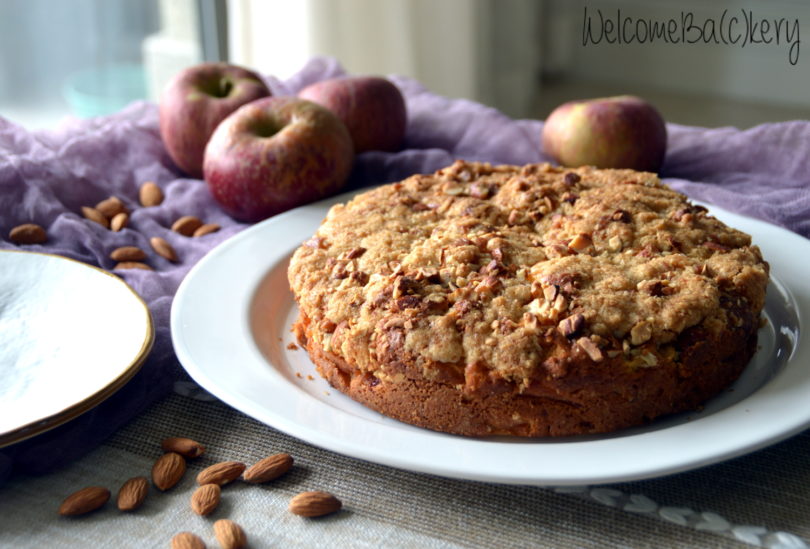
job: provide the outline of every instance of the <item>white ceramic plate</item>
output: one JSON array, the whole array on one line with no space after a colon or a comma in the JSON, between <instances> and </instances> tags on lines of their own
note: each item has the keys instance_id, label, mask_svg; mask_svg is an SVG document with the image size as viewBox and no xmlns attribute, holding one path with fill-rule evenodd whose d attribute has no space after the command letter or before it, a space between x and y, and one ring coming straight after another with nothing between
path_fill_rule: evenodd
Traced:
<instances>
[{"instance_id":1,"label":"white ceramic plate","mask_svg":"<svg viewBox=\"0 0 810 549\"><path fill-rule=\"evenodd\" d=\"M712 208L712 213L727 223L751 234L773 268L765 312L768 322L760 331L760 349L735 386L708 403L702 412L669 417L645 426L608 435L533 440L499 437L476 439L431 432L386 418L350 400L319 377L304 351L287 348L294 340L289 328L298 314L285 275L290 254L316 230L331 204L351 198L346 195L276 216L245 231L220 245L193 268L177 292L171 315L172 336L177 355L189 374L203 387L228 404L273 427L312 444L350 456L400 468L452 477L504 483L547 485L573 485L607 483L647 478L687 470L737 456L786 438L810 425L810 340L802 330L810 308L810 288L806 273L806 259L810 254L810 241L772 225Z\"/></svg>"},{"instance_id":2,"label":"white ceramic plate","mask_svg":"<svg viewBox=\"0 0 810 549\"><path fill-rule=\"evenodd\" d=\"M62 424L97 405L123 386L136 373L152 346L154 331L148 308L138 295L121 279L96 267L56 255L0 250L0 446L15 443Z\"/></svg>"}]
</instances>

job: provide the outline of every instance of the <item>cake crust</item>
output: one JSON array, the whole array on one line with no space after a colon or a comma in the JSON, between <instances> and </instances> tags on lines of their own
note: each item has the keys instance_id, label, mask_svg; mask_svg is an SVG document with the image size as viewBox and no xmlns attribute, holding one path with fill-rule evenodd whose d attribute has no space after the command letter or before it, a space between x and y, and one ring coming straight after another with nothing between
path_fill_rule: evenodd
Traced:
<instances>
[{"instance_id":1,"label":"cake crust","mask_svg":"<svg viewBox=\"0 0 810 549\"><path fill-rule=\"evenodd\" d=\"M768 266L749 236L725 225L658 181L656 175L625 170L561 169L549 165L501 166L460 161L433 174L419 175L363 193L346 204L333 207L316 234L294 253L289 270L290 284L301 313L294 329L322 375L336 388L381 413L426 428L466 435L557 436L606 432L643 423L665 414L694 409L736 380L756 349L756 335L768 280Z\"/></svg>"}]
</instances>

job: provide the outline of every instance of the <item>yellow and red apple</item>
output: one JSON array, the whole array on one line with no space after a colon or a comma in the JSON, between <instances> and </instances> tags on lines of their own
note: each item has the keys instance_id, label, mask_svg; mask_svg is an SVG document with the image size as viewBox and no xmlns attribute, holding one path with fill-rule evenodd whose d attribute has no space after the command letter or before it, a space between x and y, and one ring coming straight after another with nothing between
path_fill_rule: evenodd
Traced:
<instances>
[{"instance_id":1,"label":"yellow and red apple","mask_svg":"<svg viewBox=\"0 0 810 549\"><path fill-rule=\"evenodd\" d=\"M667 132L663 118L651 104L637 97L624 95L612 97L568 102L557 107L546 119L542 133L542 146L545 153L562 165L571 167L590 165L599 168L622 168L656 172L660 170L666 152Z\"/></svg>"}]
</instances>

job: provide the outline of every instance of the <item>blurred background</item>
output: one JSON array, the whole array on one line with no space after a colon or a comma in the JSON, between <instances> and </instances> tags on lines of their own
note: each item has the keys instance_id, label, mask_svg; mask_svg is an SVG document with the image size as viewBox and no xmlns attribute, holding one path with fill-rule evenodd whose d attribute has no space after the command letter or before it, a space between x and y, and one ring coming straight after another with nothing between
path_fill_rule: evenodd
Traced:
<instances>
[{"instance_id":1,"label":"blurred background","mask_svg":"<svg viewBox=\"0 0 810 549\"><path fill-rule=\"evenodd\" d=\"M61 0L0 0L0 115L31 129L53 127L66 116L86 117L114 112L137 98L155 100L166 81L181 68L207 60L228 60L283 79L293 74L313 55L336 56L348 71L357 74L397 74L416 78L435 93L474 100L496 107L513 118L545 118L554 107L567 100L628 93L643 96L657 106L668 121L691 125L750 127L759 123L810 118L810 59L803 58L798 35L787 32L810 23L810 2L803 0L732 0L708 2L691 0ZM721 43L669 44L665 42L621 44L607 42L610 21L678 20L691 16L696 24L719 24L725 10L726 16L768 21L770 43L725 45ZM584 45L584 28L590 20L592 35ZM795 42L796 63L791 65L791 45ZM781 20L778 44L774 30Z\"/></svg>"}]
</instances>

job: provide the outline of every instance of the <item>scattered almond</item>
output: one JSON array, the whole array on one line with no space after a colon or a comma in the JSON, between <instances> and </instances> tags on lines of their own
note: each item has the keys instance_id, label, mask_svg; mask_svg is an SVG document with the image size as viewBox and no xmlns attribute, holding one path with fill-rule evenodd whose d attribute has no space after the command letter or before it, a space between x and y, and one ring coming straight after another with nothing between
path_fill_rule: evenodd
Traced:
<instances>
[{"instance_id":1,"label":"scattered almond","mask_svg":"<svg viewBox=\"0 0 810 549\"><path fill-rule=\"evenodd\" d=\"M175 249L166 240L161 237L151 237L150 243L155 252L159 255L172 262L177 262L178 258Z\"/></svg>"},{"instance_id":2,"label":"scattered almond","mask_svg":"<svg viewBox=\"0 0 810 549\"><path fill-rule=\"evenodd\" d=\"M217 484L221 486L231 482L240 476L246 468L246 464L235 461L225 461L210 466L200 472L196 479L198 484L201 485L212 483Z\"/></svg>"},{"instance_id":3,"label":"scattered almond","mask_svg":"<svg viewBox=\"0 0 810 549\"><path fill-rule=\"evenodd\" d=\"M192 236L195 231L203 225L202 221L196 216L187 215L181 217L175 221L171 228L174 231L185 236Z\"/></svg>"},{"instance_id":4,"label":"scattered almond","mask_svg":"<svg viewBox=\"0 0 810 549\"><path fill-rule=\"evenodd\" d=\"M206 223L197 228L193 233L192 237L200 237L212 233L219 231L221 227L219 224L213 223Z\"/></svg>"},{"instance_id":5,"label":"scattered almond","mask_svg":"<svg viewBox=\"0 0 810 549\"><path fill-rule=\"evenodd\" d=\"M110 229L114 232L119 232L128 225L129 219L129 214L124 212L120 212L111 218L110 223Z\"/></svg>"},{"instance_id":6,"label":"scattered almond","mask_svg":"<svg viewBox=\"0 0 810 549\"><path fill-rule=\"evenodd\" d=\"M101 212L94 208L86 206L83 206L81 209L82 215L87 219L99 224L100 225L105 228L109 228L109 222L107 218Z\"/></svg>"},{"instance_id":7,"label":"scattered almond","mask_svg":"<svg viewBox=\"0 0 810 549\"><path fill-rule=\"evenodd\" d=\"M130 511L139 508L143 503L146 497L148 490L148 481L145 477L142 476L129 479L123 484L118 493L117 500L117 506L120 511Z\"/></svg>"},{"instance_id":8,"label":"scattered almond","mask_svg":"<svg viewBox=\"0 0 810 549\"><path fill-rule=\"evenodd\" d=\"M141 249L135 246L125 246L114 249L110 254L110 258L117 262L140 261L146 258L146 253Z\"/></svg>"},{"instance_id":9,"label":"scattered almond","mask_svg":"<svg viewBox=\"0 0 810 549\"><path fill-rule=\"evenodd\" d=\"M99 202L94 208L106 217L110 219L121 213L128 213L128 210L121 200L115 196L110 196L110 197Z\"/></svg>"},{"instance_id":10,"label":"scattered almond","mask_svg":"<svg viewBox=\"0 0 810 549\"><path fill-rule=\"evenodd\" d=\"M171 549L205 549L206 545L200 537L190 532L180 532L173 537L171 541Z\"/></svg>"},{"instance_id":11,"label":"scattered almond","mask_svg":"<svg viewBox=\"0 0 810 549\"><path fill-rule=\"evenodd\" d=\"M9 234L9 240L14 243L19 245L34 244L39 244L44 243L47 239L46 230L39 225L31 223L26 223L12 228Z\"/></svg>"},{"instance_id":12,"label":"scattered almond","mask_svg":"<svg viewBox=\"0 0 810 549\"><path fill-rule=\"evenodd\" d=\"M204 516L208 515L214 511L220 502L221 492L220 485L211 483L200 486L194 491L191 497L191 507L194 512L199 515Z\"/></svg>"},{"instance_id":13,"label":"scattered almond","mask_svg":"<svg viewBox=\"0 0 810 549\"><path fill-rule=\"evenodd\" d=\"M224 549L239 549L245 546L247 542L245 534L242 528L234 522L228 519L220 519L214 523L213 527L215 535L220 545Z\"/></svg>"},{"instance_id":14,"label":"scattered almond","mask_svg":"<svg viewBox=\"0 0 810 549\"><path fill-rule=\"evenodd\" d=\"M142 206L147 207L160 205L163 201L164 197L163 192L159 186L153 182L149 181L142 184L139 190L139 200Z\"/></svg>"},{"instance_id":15,"label":"scattered almond","mask_svg":"<svg viewBox=\"0 0 810 549\"><path fill-rule=\"evenodd\" d=\"M333 513L341 509L342 505L341 501L331 494L323 491L309 491L298 494L290 500L288 510L294 514L305 517L317 517Z\"/></svg>"},{"instance_id":16,"label":"scattered almond","mask_svg":"<svg viewBox=\"0 0 810 549\"><path fill-rule=\"evenodd\" d=\"M82 515L98 509L107 503L111 495L110 491L104 487L90 486L77 491L67 497L62 503L59 508L59 514L63 516L73 516Z\"/></svg>"},{"instance_id":17,"label":"scattered almond","mask_svg":"<svg viewBox=\"0 0 810 549\"><path fill-rule=\"evenodd\" d=\"M245 470L243 474L243 480L250 483L263 483L278 478L290 470L293 464L293 458L288 454L284 453L280 453L264 458Z\"/></svg>"},{"instance_id":18,"label":"scattered almond","mask_svg":"<svg viewBox=\"0 0 810 549\"><path fill-rule=\"evenodd\" d=\"M112 270L125 269L134 269L149 270L153 270L152 267L147 264L142 262L132 261L126 261L117 263Z\"/></svg>"},{"instance_id":19,"label":"scattered almond","mask_svg":"<svg viewBox=\"0 0 810 549\"><path fill-rule=\"evenodd\" d=\"M192 459L201 456L205 451L205 447L199 443L191 439L182 437L170 437L165 439L161 443L161 448L167 452L174 452L188 458Z\"/></svg>"},{"instance_id":20,"label":"scattered almond","mask_svg":"<svg viewBox=\"0 0 810 549\"><path fill-rule=\"evenodd\" d=\"M156 461L152 469L152 480L156 487L162 491L166 491L176 485L181 479L185 473L186 469L186 463L184 459L180 454L173 452L167 452Z\"/></svg>"}]
</instances>

